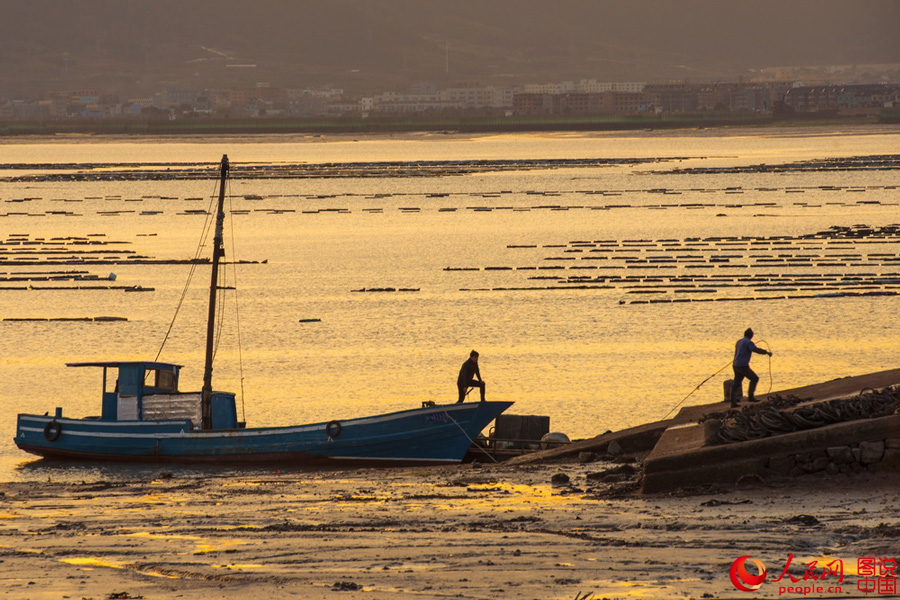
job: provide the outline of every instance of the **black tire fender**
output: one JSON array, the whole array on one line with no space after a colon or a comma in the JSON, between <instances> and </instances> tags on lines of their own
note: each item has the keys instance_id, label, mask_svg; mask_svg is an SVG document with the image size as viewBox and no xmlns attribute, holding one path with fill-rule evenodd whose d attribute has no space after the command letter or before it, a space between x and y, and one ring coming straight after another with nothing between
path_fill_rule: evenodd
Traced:
<instances>
[{"instance_id":1,"label":"black tire fender","mask_svg":"<svg viewBox=\"0 0 900 600\"><path fill-rule=\"evenodd\" d=\"M52 442L57 440L60 436L62 432L61 424L57 420L52 420L46 424L44 430L44 436L47 440Z\"/></svg>"},{"instance_id":2,"label":"black tire fender","mask_svg":"<svg viewBox=\"0 0 900 600\"><path fill-rule=\"evenodd\" d=\"M331 438L335 438L339 436L342 430L341 424L338 421L334 420L328 423L325 428L325 433Z\"/></svg>"}]
</instances>

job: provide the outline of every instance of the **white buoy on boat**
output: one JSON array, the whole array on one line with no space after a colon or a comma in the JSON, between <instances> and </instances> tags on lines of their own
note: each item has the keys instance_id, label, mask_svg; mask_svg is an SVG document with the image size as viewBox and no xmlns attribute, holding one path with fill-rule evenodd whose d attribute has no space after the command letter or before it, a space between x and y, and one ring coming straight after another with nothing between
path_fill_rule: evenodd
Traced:
<instances>
[{"instance_id":1,"label":"white buoy on boat","mask_svg":"<svg viewBox=\"0 0 900 600\"><path fill-rule=\"evenodd\" d=\"M542 436L540 441L541 443L541 449L544 450L566 444L570 443L570 440L566 434L559 432L550 432Z\"/></svg>"}]
</instances>

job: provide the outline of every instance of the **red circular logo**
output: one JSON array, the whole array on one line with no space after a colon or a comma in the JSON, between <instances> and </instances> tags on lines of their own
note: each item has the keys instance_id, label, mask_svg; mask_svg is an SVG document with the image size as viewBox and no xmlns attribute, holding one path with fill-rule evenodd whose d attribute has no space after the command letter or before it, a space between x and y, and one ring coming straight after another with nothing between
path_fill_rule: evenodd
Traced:
<instances>
[{"instance_id":1,"label":"red circular logo","mask_svg":"<svg viewBox=\"0 0 900 600\"><path fill-rule=\"evenodd\" d=\"M733 585L739 590L747 592L751 592L757 590L765 580L767 573L765 565L759 560L746 555L739 558L732 563L729 574ZM754 575L749 572L746 567L747 562L752 563L756 568L758 574Z\"/></svg>"}]
</instances>

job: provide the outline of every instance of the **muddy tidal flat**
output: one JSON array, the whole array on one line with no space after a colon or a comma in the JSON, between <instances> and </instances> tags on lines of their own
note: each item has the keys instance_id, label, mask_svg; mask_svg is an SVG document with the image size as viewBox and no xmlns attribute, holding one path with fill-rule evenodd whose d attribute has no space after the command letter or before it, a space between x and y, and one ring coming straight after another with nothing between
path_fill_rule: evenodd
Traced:
<instances>
[{"instance_id":1,"label":"muddy tidal flat","mask_svg":"<svg viewBox=\"0 0 900 600\"><path fill-rule=\"evenodd\" d=\"M163 471L142 481L66 483L0 483L0 584L5 598L38 600L132 598L163 600L182 598L372 598L532 598L536 599L667 598L732 598L744 595L732 585L728 570L737 558L748 554L764 563L771 575L753 597L773 598L797 595L779 590L791 576L803 583L834 586L837 580L804 582L810 561L840 561L844 568L841 594L806 594L810 597L861 597L856 572L858 558L896 556L900 531L900 487L893 475L855 474L707 488L670 495L642 496L614 484L599 483L600 463L527 466L489 465L422 469L274 472L257 477L236 476L186 477ZM791 567L780 583L772 581L791 560Z\"/></svg>"}]
</instances>

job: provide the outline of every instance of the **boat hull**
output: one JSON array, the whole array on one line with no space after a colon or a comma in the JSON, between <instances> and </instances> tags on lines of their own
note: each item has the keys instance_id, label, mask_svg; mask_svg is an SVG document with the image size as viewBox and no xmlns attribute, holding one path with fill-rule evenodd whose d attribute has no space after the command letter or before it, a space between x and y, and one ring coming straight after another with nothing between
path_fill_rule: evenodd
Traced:
<instances>
[{"instance_id":1,"label":"boat hull","mask_svg":"<svg viewBox=\"0 0 900 600\"><path fill-rule=\"evenodd\" d=\"M19 414L15 443L22 450L47 458L73 460L96 460L189 463L275 463L310 464L334 462L377 465L450 464L460 462L477 435L512 403L508 402L480 402L427 407L361 418L294 426L216 430L192 430L188 420L160 421L108 421Z\"/></svg>"}]
</instances>

